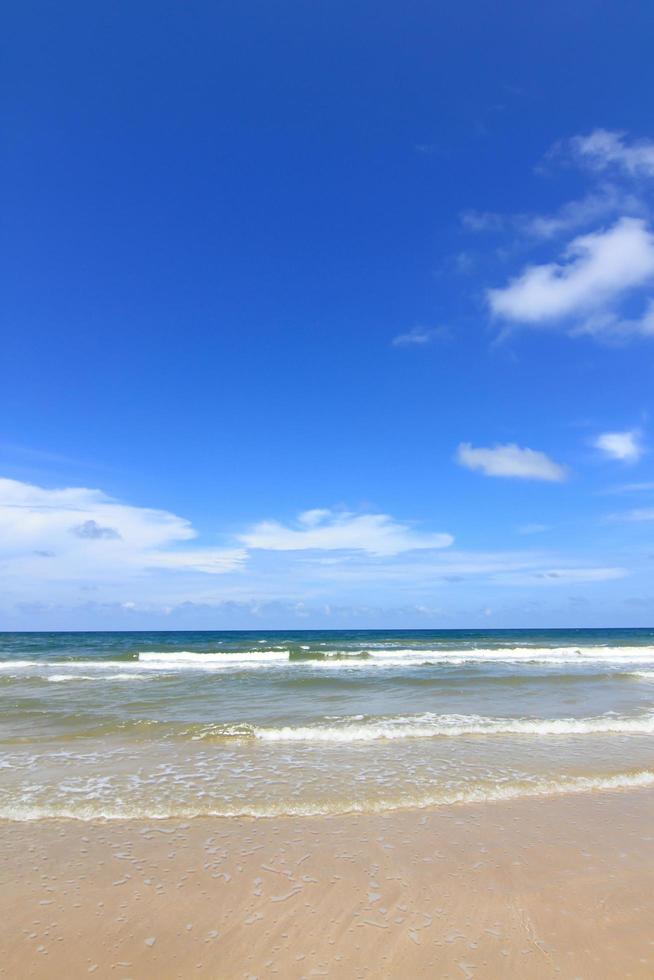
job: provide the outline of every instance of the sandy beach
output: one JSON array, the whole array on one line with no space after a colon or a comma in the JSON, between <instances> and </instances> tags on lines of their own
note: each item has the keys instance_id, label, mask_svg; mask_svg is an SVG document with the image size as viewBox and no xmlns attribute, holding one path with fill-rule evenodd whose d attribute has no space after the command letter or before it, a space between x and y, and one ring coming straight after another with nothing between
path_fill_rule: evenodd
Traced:
<instances>
[{"instance_id":1,"label":"sandy beach","mask_svg":"<svg viewBox=\"0 0 654 980\"><path fill-rule=\"evenodd\" d=\"M199 978L419 977L462 978L651 978L654 974L654 839L651 825L654 791L641 790L396 812L386 815L265 819L200 818L189 821L66 821L4 822L1 828L3 857L0 905L1 976L14 979L26 977Z\"/></svg>"}]
</instances>

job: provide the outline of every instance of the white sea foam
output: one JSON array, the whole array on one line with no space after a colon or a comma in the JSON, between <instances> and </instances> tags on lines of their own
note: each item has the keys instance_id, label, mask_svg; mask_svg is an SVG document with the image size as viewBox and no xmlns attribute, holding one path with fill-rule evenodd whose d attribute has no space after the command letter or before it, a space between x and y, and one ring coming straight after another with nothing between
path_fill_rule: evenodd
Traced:
<instances>
[{"instance_id":1,"label":"white sea foam","mask_svg":"<svg viewBox=\"0 0 654 980\"><path fill-rule=\"evenodd\" d=\"M391 799L372 800L352 799L327 803L278 801L267 805L245 803L234 805L207 802L204 806L195 802L160 803L148 802L113 805L99 801L95 804L80 800L75 802L62 800L39 804L17 803L0 803L0 819L18 822L38 821L44 819L74 819L82 821L104 820L165 819L183 819L206 816L266 818L297 815L308 816L370 812L387 812L405 809L420 809L458 804L498 802L531 797L550 797L569 794L649 788L654 787L654 772L645 770L604 776L584 776L516 781L463 787L459 790L433 791L417 795L400 795Z\"/></svg>"},{"instance_id":2,"label":"white sea foam","mask_svg":"<svg viewBox=\"0 0 654 980\"><path fill-rule=\"evenodd\" d=\"M321 658L293 660L286 648L229 653L199 653L190 651L142 652L138 654L138 663L164 665L176 669L182 666L187 667L220 668L293 664L299 666L305 664L315 668L344 669L369 669L373 667L393 667L416 666L426 663L454 665L479 662L502 663L533 663L557 665L582 664L654 664L654 646L611 647L597 645L585 647L540 647L524 646L493 648L415 648L377 647L321 651Z\"/></svg>"},{"instance_id":3,"label":"white sea foam","mask_svg":"<svg viewBox=\"0 0 654 980\"><path fill-rule=\"evenodd\" d=\"M580 646L545 647L526 646L487 648L466 648L454 649L434 648L375 649L372 655L373 661L403 663L415 659L432 662L455 663L483 661L505 663L534 662L556 664L574 664L586 662L611 664L634 663L654 663L654 646L624 646L612 647L600 645Z\"/></svg>"},{"instance_id":4,"label":"white sea foam","mask_svg":"<svg viewBox=\"0 0 654 980\"><path fill-rule=\"evenodd\" d=\"M358 649L323 652L321 659L296 657L285 648L256 649L240 652L142 651L132 660L110 660L90 659L50 661L32 660L0 661L0 676L10 679L43 678L56 683L75 678L86 680L127 680L132 678L203 672L220 674L232 672L289 669L296 671L362 672L391 671L421 668L425 665L460 667L486 664L538 666L554 672L566 666L606 670L610 673L612 668L640 668L625 671L636 680L654 681L654 647L609 647L596 646L583 648L564 647L548 648L523 647L494 649L378 649L365 651Z\"/></svg>"},{"instance_id":5,"label":"white sea foam","mask_svg":"<svg viewBox=\"0 0 654 980\"><path fill-rule=\"evenodd\" d=\"M364 720L359 716L343 719L341 723L315 724L275 728L251 726L246 733L242 729L224 730L223 734L238 737L249 737L268 742L356 742L444 737L502 735L557 736L605 734L654 734L654 712L630 718L610 713L599 716L579 718L552 718L548 719L487 717L475 715L421 713L411 716L397 716ZM222 730L209 726L204 733L200 732L194 737L201 738L219 734Z\"/></svg>"},{"instance_id":6,"label":"white sea foam","mask_svg":"<svg viewBox=\"0 0 654 980\"><path fill-rule=\"evenodd\" d=\"M457 666L479 664L536 664L554 668L567 665L606 667L625 665L636 667L654 666L654 646L580 646L542 647L524 646L484 648L407 648L372 646L320 652L320 658L298 657L286 647L280 646L233 652L215 651L203 653L188 650L166 651L140 651L133 660L80 659L76 660L10 660L0 661L0 671L7 676L51 676L53 672L80 673L84 675L114 673L128 674L197 671L221 671L290 667L301 669L345 671L414 668L427 664ZM631 671L636 676L646 677L649 672ZM303 654L310 653L303 647Z\"/></svg>"},{"instance_id":7,"label":"white sea foam","mask_svg":"<svg viewBox=\"0 0 654 980\"><path fill-rule=\"evenodd\" d=\"M155 651L140 652L138 656L138 663L146 667L154 666L159 669L163 667L175 669L191 669L195 668L206 669L230 667L241 669L248 666L257 667L278 663L288 663L289 658L287 650L270 649L272 650L255 650L246 652L230 653L219 652L201 653L190 651L159 652Z\"/></svg>"}]
</instances>

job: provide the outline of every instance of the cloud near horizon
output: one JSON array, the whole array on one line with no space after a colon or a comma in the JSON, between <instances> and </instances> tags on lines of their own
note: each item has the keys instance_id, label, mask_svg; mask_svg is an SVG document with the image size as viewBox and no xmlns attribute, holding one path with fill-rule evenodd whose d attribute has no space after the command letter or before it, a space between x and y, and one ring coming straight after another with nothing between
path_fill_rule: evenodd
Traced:
<instances>
[{"instance_id":1,"label":"cloud near horizon","mask_svg":"<svg viewBox=\"0 0 654 980\"><path fill-rule=\"evenodd\" d=\"M492 447L474 447L469 443L462 443L457 447L456 460L460 465L472 470L479 470L487 476L496 477L561 482L567 478L566 468L550 459L545 453L527 448L522 448L515 444L499 444Z\"/></svg>"},{"instance_id":2,"label":"cloud near horizon","mask_svg":"<svg viewBox=\"0 0 654 980\"><path fill-rule=\"evenodd\" d=\"M569 568L553 568L528 572L509 573L503 576L503 581L507 584L521 585L528 584L553 585L585 584L607 582L624 578L629 574L626 569L619 567L590 567L584 568L573 567Z\"/></svg>"},{"instance_id":3,"label":"cloud near horizon","mask_svg":"<svg viewBox=\"0 0 654 980\"><path fill-rule=\"evenodd\" d=\"M385 514L356 514L345 511L334 511L326 509L314 509L299 514L295 528L273 521L263 521L255 525L247 532L239 536L240 542L248 548L279 551L314 550L343 550L362 551L375 556L390 556L413 550L445 548L452 544L454 539L451 534L419 532L408 524L399 522Z\"/></svg>"},{"instance_id":4,"label":"cloud near horizon","mask_svg":"<svg viewBox=\"0 0 654 980\"><path fill-rule=\"evenodd\" d=\"M215 610L246 609L256 625L259 610L278 602L287 610L303 607L297 614L301 619L324 605L345 605L362 611L381 605L434 608L447 597L456 604L461 583L474 580L484 589L600 583L629 574L622 568L584 556L538 550L478 552L452 549L453 537L448 533L426 531L386 514L315 508L301 512L294 522L260 521L230 539L230 547L189 547L197 533L189 521L168 511L126 504L97 489L74 487L50 489L10 479L0 479L0 560L5 582L0 608L4 628L76 628L94 621L116 628L147 627L148 622L188 624L193 609ZM549 467L556 466L542 454L509 446L494 449L517 451L521 477L530 468L529 478L554 479ZM486 469L500 465L496 456ZM502 475L508 475L505 457Z\"/></svg>"},{"instance_id":5,"label":"cloud near horizon","mask_svg":"<svg viewBox=\"0 0 654 980\"><path fill-rule=\"evenodd\" d=\"M175 550L176 544L196 538L196 533L189 521L167 511L125 504L96 489L80 487L48 489L11 479L0 479L0 560L11 565L15 573L33 574L36 579L80 579L92 572L94 577L103 579L118 575L145 574L149 569L174 568L206 573L219 573L236 569L244 562L247 553L241 548L212 549L206 548Z\"/></svg>"}]
</instances>

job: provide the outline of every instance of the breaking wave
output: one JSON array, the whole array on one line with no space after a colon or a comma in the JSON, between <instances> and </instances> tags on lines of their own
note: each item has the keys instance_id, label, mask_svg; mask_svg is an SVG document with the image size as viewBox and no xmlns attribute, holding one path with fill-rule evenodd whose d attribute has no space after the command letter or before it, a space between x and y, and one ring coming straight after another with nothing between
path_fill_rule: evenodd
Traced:
<instances>
[{"instance_id":1,"label":"breaking wave","mask_svg":"<svg viewBox=\"0 0 654 980\"><path fill-rule=\"evenodd\" d=\"M533 718L487 717L474 715L421 713L413 716L395 716L380 718L353 716L337 720L296 726L264 727L244 723L238 724L196 726L182 733L196 740L233 738L242 739L254 739L267 742L363 742L367 741L491 735L558 736L603 734L654 734L654 713L633 717L625 717L610 713L596 717L539 719Z\"/></svg>"}]
</instances>

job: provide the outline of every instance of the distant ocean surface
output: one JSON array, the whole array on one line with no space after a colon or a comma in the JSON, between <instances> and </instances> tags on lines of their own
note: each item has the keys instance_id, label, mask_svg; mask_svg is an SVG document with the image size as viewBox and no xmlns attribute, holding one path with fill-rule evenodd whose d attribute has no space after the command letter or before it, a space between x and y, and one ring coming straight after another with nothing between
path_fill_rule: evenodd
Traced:
<instances>
[{"instance_id":1,"label":"distant ocean surface","mask_svg":"<svg viewBox=\"0 0 654 980\"><path fill-rule=\"evenodd\" d=\"M103 819L186 817L215 814L260 816L385 811L402 808L654 785L654 629L617 630L196 632L0 633L0 819L35 820L52 817Z\"/></svg>"}]
</instances>

